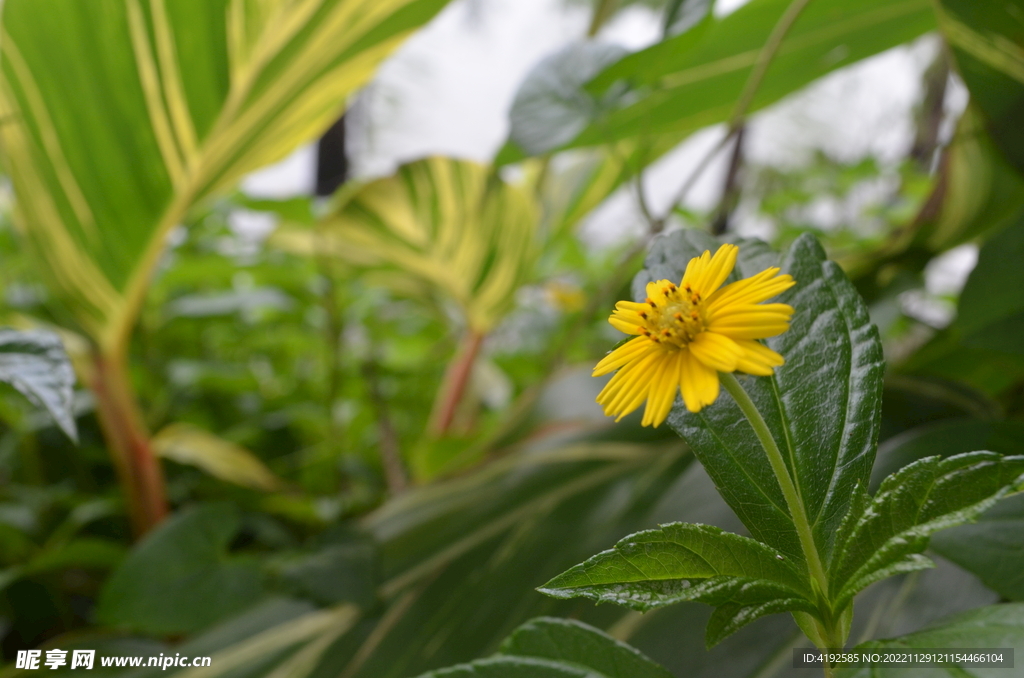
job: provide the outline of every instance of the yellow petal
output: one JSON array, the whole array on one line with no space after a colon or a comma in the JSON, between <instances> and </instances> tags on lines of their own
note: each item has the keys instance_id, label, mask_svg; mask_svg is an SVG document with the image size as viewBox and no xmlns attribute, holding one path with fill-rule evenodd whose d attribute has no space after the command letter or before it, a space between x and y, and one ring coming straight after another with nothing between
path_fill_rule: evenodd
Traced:
<instances>
[{"instance_id":1,"label":"yellow petal","mask_svg":"<svg viewBox=\"0 0 1024 678\"><path fill-rule=\"evenodd\" d=\"M684 402L689 412L698 412L705 406L712 404L718 397L720 386L717 372L704 364L689 351L684 351L680 363L679 380Z\"/></svg>"},{"instance_id":2,"label":"yellow petal","mask_svg":"<svg viewBox=\"0 0 1024 678\"><path fill-rule=\"evenodd\" d=\"M634 362L628 364L615 374L597 397L597 402L602 405L606 416L619 415L619 419L636 409L646 399L650 386L651 376L659 361L664 355L665 351L655 351Z\"/></svg>"},{"instance_id":3,"label":"yellow petal","mask_svg":"<svg viewBox=\"0 0 1024 678\"><path fill-rule=\"evenodd\" d=\"M609 317L608 322L618 330L626 334L637 335L642 334L643 330L642 321L639 317L635 318L624 318L616 313Z\"/></svg>"},{"instance_id":4,"label":"yellow petal","mask_svg":"<svg viewBox=\"0 0 1024 678\"><path fill-rule=\"evenodd\" d=\"M688 263L681 282L682 288L689 284L692 289L696 281L702 278L711 259L710 251L706 250L700 255L691 259Z\"/></svg>"},{"instance_id":5,"label":"yellow petal","mask_svg":"<svg viewBox=\"0 0 1024 678\"><path fill-rule=\"evenodd\" d=\"M749 278L732 283L714 293L708 300L708 312L712 313L723 306L734 304L756 304L771 298L792 287L796 283L789 274L777 275L779 268L770 268Z\"/></svg>"},{"instance_id":6,"label":"yellow petal","mask_svg":"<svg viewBox=\"0 0 1024 678\"><path fill-rule=\"evenodd\" d=\"M770 376L773 372L773 368L783 365L785 361L781 355L756 341L750 340L740 340L736 342L744 353L737 364L737 370L750 374L760 376Z\"/></svg>"},{"instance_id":7,"label":"yellow petal","mask_svg":"<svg viewBox=\"0 0 1024 678\"><path fill-rule=\"evenodd\" d=\"M663 358L657 369L657 374L652 381L642 422L643 426L651 426L656 427L663 423L671 410L672 405L679 390L679 362L684 353L683 351L672 351Z\"/></svg>"},{"instance_id":8,"label":"yellow petal","mask_svg":"<svg viewBox=\"0 0 1024 678\"><path fill-rule=\"evenodd\" d=\"M736 370L738 360L743 356L743 352L733 340L723 335L708 331L703 331L688 346L691 353L705 365L716 371L731 372Z\"/></svg>"},{"instance_id":9,"label":"yellow petal","mask_svg":"<svg viewBox=\"0 0 1024 678\"><path fill-rule=\"evenodd\" d=\"M730 306L708 319L708 330L721 334L733 339L759 339L778 335L786 331L793 311L792 307L784 304L764 304L758 305Z\"/></svg>"},{"instance_id":10,"label":"yellow petal","mask_svg":"<svg viewBox=\"0 0 1024 678\"><path fill-rule=\"evenodd\" d=\"M597 377L607 374L631 362L639 360L651 352L662 349L656 344L645 338L636 338L629 341L605 356L595 367L592 376Z\"/></svg>"},{"instance_id":11,"label":"yellow petal","mask_svg":"<svg viewBox=\"0 0 1024 678\"><path fill-rule=\"evenodd\" d=\"M684 285L689 284L693 290L707 297L717 290L728 277L734 268L738 252L738 247L731 244L722 244L712 257L709 251L705 251L699 258L692 259L688 266L682 282Z\"/></svg>"}]
</instances>

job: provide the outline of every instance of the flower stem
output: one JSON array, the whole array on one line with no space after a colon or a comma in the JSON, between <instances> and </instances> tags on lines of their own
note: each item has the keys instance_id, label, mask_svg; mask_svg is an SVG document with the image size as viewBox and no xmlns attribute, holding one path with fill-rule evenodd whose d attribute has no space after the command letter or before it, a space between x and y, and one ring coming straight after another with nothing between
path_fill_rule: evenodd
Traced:
<instances>
[{"instance_id":1,"label":"flower stem","mask_svg":"<svg viewBox=\"0 0 1024 678\"><path fill-rule=\"evenodd\" d=\"M719 377L723 386L731 395L745 415L766 452L769 462L782 490L789 511L794 523L811 576L818 586L821 596L828 596L828 581L818 552L814 542L812 530L808 521L802 500L776 443L765 421L749 396L732 373L720 373Z\"/></svg>"}]
</instances>

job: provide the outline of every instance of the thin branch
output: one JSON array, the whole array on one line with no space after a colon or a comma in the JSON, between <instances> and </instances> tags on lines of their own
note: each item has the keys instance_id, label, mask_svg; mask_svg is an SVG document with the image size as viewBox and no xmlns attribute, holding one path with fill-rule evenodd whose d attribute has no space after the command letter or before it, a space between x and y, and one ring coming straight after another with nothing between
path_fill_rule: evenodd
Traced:
<instances>
[{"instance_id":1,"label":"thin branch","mask_svg":"<svg viewBox=\"0 0 1024 678\"><path fill-rule=\"evenodd\" d=\"M774 27L758 56L750 75L747 80L730 118L726 134L705 156L681 188L676 197L669 205L664 220L681 203L714 158L743 127L746 117L771 63L792 26L811 0L793 0Z\"/></svg>"},{"instance_id":2,"label":"thin branch","mask_svg":"<svg viewBox=\"0 0 1024 678\"><path fill-rule=\"evenodd\" d=\"M729 164L723 185L722 194L717 208L715 217L711 225L711 233L716 236L721 235L727 231L730 217L739 200L740 192L739 178L743 162L743 143L745 135L746 126L742 125L737 131Z\"/></svg>"},{"instance_id":3,"label":"thin branch","mask_svg":"<svg viewBox=\"0 0 1024 678\"><path fill-rule=\"evenodd\" d=\"M740 96L729 123L730 135L736 132L742 124L763 81L769 67L789 31L811 0L793 0L774 27L768 39L758 55L757 60Z\"/></svg>"}]
</instances>

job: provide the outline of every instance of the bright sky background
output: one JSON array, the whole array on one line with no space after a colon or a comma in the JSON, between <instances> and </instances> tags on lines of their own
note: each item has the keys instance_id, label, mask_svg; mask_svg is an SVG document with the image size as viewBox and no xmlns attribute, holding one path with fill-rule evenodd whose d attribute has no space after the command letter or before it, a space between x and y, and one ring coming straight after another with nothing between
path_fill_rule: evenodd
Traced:
<instances>
[{"instance_id":1,"label":"bright sky background","mask_svg":"<svg viewBox=\"0 0 1024 678\"><path fill-rule=\"evenodd\" d=\"M540 59L583 37L590 17L587 6L562 0L456 0L388 60L351 109L349 132L350 157L356 177L387 175L401 163L434 153L488 162L504 142L508 133L507 113L521 80ZM746 151L752 162L792 166L818 147L838 158L855 161L869 154L890 163L904 156L912 140L912 112L920 97L921 74L938 49L937 38L928 36L907 47L898 48L841 70L755 116L749 129ZM694 165L723 132L721 126L700 132L649 170L644 187L654 210L662 211ZM310 193L315 173L315 149L307 146L280 164L251 176L242 186L248 192L271 198ZM588 240L598 245L613 242L642 227L633 195L621 190L591 215L583 231ZM636 50L657 40L660 32L659 15L643 7L632 7L620 13L597 37ZM973 265L974 251L969 248L945 261L928 285L944 292L959 283ZM725 157L693 188L687 201L689 207L707 210L718 200ZM966 90L955 84L947 104L953 110L966 105ZM746 0L718 0L716 14L726 14L745 4ZM758 235L758 224L740 222L740 233Z\"/></svg>"}]
</instances>

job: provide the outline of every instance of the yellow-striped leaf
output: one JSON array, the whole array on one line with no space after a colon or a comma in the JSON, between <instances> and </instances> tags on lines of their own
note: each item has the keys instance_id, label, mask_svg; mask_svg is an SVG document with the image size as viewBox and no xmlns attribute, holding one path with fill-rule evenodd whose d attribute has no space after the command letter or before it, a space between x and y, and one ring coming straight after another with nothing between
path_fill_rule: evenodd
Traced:
<instances>
[{"instance_id":1,"label":"yellow-striped leaf","mask_svg":"<svg viewBox=\"0 0 1024 678\"><path fill-rule=\"evenodd\" d=\"M496 325L513 304L516 290L527 279L536 249L535 236L539 213L534 198L524 190L501 181L491 168L473 162L434 157L406 164L393 176L371 182L349 195L316 231L281 233L280 245L301 251L330 252L354 265L384 271L377 279L401 293L414 294L425 286L455 302L464 312L469 327L484 334Z\"/></svg>"},{"instance_id":2,"label":"yellow-striped leaf","mask_svg":"<svg viewBox=\"0 0 1024 678\"><path fill-rule=\"evenodd\" d=\"M0 40L0 143L17 195L15 219L40 253L53 282L82 328L108 352L122 346L133 324L166 235L196 202L235 183L243 174L273 162L319 134L339 115L351 93L367 81L377 64L415 28L435 14L448 0L53 0L9 0L4 3Z\"/></svg>"}]
</instances>

